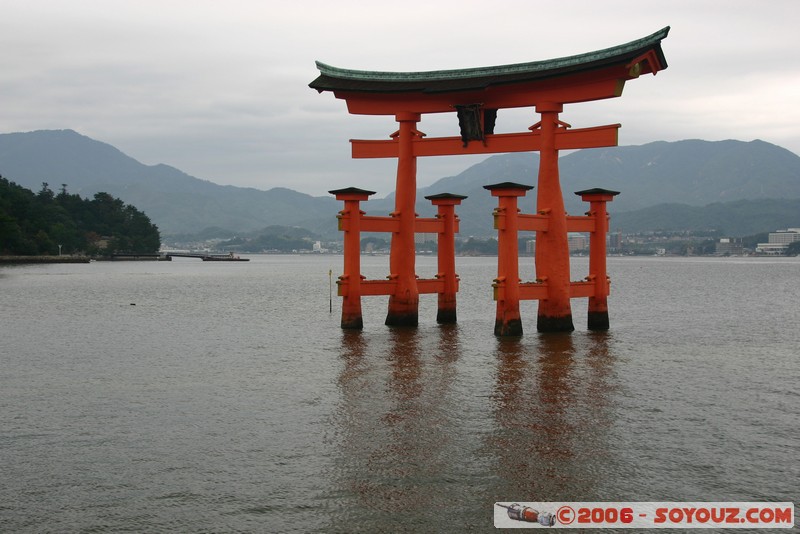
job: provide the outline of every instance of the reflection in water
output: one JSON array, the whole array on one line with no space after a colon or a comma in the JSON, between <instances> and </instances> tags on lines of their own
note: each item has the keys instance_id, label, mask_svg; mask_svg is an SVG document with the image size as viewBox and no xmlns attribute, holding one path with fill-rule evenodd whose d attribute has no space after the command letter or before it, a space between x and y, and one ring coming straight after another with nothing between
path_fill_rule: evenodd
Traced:
<instances>
[{"instance_id":1,"label":"reflection in water","mask_svg":"<svg viewBox=\"0 0 800 534\"><path fill-rule=\"evenodd\" d=\"M800 291L797 259L610 258L617 280L610 335L572 332L572 349L552 358L533 329L513 346L500 347L492 334L494 307L487 281L496 275L496 258L459 258L463 281L457 329L440 329L433 323L436 299L425 299L411 358L398 358L397 335L380 323L385 309L382 299L365 299L365 316L377 322L356 335L343 331L327 303L329 256L270 256L254 258L247 269L179 262L1 267L3 335L0 406L7 407L0 437L0 522L5 532L88 531L459 532L492 532L493 502L558 496L570 500L791 500L796 496L800 352L796 330L779 327L796 314ZM395 452L397 468L373 460L404 432L412 433ZM550 391L540 391L548 362L565 364ZM368 272L385 273L387 258L364 257ZM547 434L554 418L567 426L561 435ZM436 273L436 257L418 257ZM521 475L514 472L520 461L530 464ZM516 419L543 427L513 426ZM692 293L714 295L697 303Z\"/></svg>"},{"instance_id":2,"label":"reflection in water","mask_svg":"<svg viewBox=\"0 0 800 534\"><path fill-rule=\"evenodd\" d=\"M498 362L497 379L493 398L497 431L489 439L497 464L497 473L502 479L497 496L498 500L546 501L551 500L579 500L580 496L591 494L599 470L598 462L603 462L608 453L606 437L611 423L607 382L613 360L609 355L607 333L588 333L584 336L577 334L540 334L532 345L525 345L522 340L498 340L496 354Z\"/></svg>"},{"instance_id":3,"label":"reflection in water","mask_svg":"<svg viewBox=\"0 0 800 534\"><path fill-rule=\"evenodd\" d=\"M427 487L416 485L415 480L419 473L420 465L432 464L434 451L420 447L419 422L424 416L420 402L423 387L420 381L422 371L417 337L412 329L399 328L390 330L389 354L387 358L390 369L385 396L386 404L381 416L383 437L371 451L366 466L367 478L356 482L360 494L366 505L385 511L408 511L422 505Z\"/></svg>"},{"instance_id":4,"label":"reflection in water","mask_svg":"<svg viewBox=\"0 0 800 534\"><path fill-rule=\"evenodd\" d=\"M435 336L421 334L417 329L391 328L370 337L362 332L342 332L341 356L344 364L339 380L342 402L338 415L338 426L341 432L335 482L350 504L341 507L342 515L331 514L331 530L352 530L359 527L369 531L371 526L386 525L396 513L398 525L413 525L416 520L429 522L447 498L441 484L447 484L446 470L452 460L449 450L449 392L455 376L455 364L458 359L458 326L439 327Z\"/></svg>"},{"instance_id":5,"label":"reflection in water","mask_svg":"<svg viewBox=\"0 0 800 534\"><path fill-rule=\"evenodd\" d=\"M493 340L486 362L497 371L491 384L470 371L478 362L464 362L463 333L454 325L431 330L394 328L375 332L342 332L340 351L342 366L338 380L341 402L335 413L336 454L330 487L336 488L332 499L341 505L329 515L328 531L384 531L394 524L396 531L414 530L414 525L451 525L446 518L438 518L440 509L459 514L461 525L486 526L491 524L491 502L500 501L593 500L602 486L601 473L608 472L610 462L609 435L614 419L611 385L616 383L611 336L606 333L552 334L515 339ZM459 504L483 499L488 503L486 509L462 508Z\"/></svg>"},{"instance_id":6,"label":"reflection in water","mask_svg":"<svg viewBox=\"0 0 800 534\"><path fill-rule=\"evenodd\" d=\"M545 422L541 439L536 444L538 454L556 461L569 459L574 455L573 447L574 431L569 417L570 405L575 405L574 390L577 386L571 374L574 363L575 348L571 334L554 334L540 337L538 365L538 399L541 412L539 417ZM559 477L558 471L547 473L553 477Z\"/></svg>"},{"instance_id":7,"label":"reflection in water","mask_svg":"<svg viewBox=\"0 0 800 534\"><path fill-rule=\"evenodd\" d=\"M610 384L617 382L613 378L613 371L614 357L611 352L609 346L613 334L608 331L597 331L588 333L590 342L586 360L590 370L587 386L587 392L591 401L589 408L597 420L603 419L610 424L608 410L612 393L616 393L616 388Z\"/></svg>"}]
</instances>

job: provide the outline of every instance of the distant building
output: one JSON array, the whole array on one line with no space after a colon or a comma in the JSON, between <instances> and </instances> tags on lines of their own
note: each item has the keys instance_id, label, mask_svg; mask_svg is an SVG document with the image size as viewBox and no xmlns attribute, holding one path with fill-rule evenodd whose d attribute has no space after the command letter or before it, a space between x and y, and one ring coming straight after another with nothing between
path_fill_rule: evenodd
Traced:
<instances>
[{"instance_id":1,"label":"distant building","mask_svg":"<svg viewBox=\"0 0 800 534\"><path fill-rule=\"evenodd\" d=\"M534 255L536 250L536 242L535 238L530 240L525 241L525 251L527 254Z\"/></svg>"},{"instance_id":2,"label":"distant building","mask_svg":"<svg viewBox=\"0 0 800 534\"><path fill-rule=\"evenodd\" d=\"M759 243L756 248L756 252L760 254L769 255L785 255L788 245L784 244L774 243Z\"/></svg>"},{"instance_id":3,"label":"distant building","mask_svg":"<svg viewBox=\"0 0 800 534\"><path fill-rule=\"evenodd\" d=\"M571 252L584 251L589 249L589 240L587 236L583 234L576 233L572 233L568 235L569 251Z\"/></svg>"},{"instance_id":4,"label":"distant building","mask_svg":"<svg viewBox=\"0 0 800 534\"><path fill-rule=\"evenodd\" d=\"M774 232L769 233L769 237L768 239L769 243L774 243L789 244L800 240L800 229L796 228L790 228L786 230L781 230Z\"/></svg>"},{"instance_id":5,"label":"distant building","mask_svg":"<svg viewBox=\"0 0 800 534\"><path fill-rule=\"evenodd\" d=\"M415 233L414 238L414 242L417 244L422 244L430 242L436 243L438 235L435 233Z\"/></svg>"},{"instance_id":6,"label":"distant building","mask_svg":"<svg viewBox=\"0 0 800 534\"><path fill-rule=\"evenodd\" d=\"M621 248L622 244L622 236L621 232L615 232L607 234L607 246L609 251L616 252Z\"/></svg>"},{"instance_id":7,"label":"distant building","mask_svg":"<svg viewBox=\"0 0 800 534\"><path fill-rule=\"evenodd\" d=\"M785 230L780 230L769 233L768 243L759 243L756 248L757 253L769 255L784 255L789 245L794 242L800 241L800 228L790 228Z\"/></svg>"},{"instance_id":8,"label":"distant building","mask_svg":"<svg viewBox=\"0 0 800 534\"><path fill-rule=\"evenodd\" d=\"M715 251L717 255L743 255L744 251L742 240L735 238L722 238L716 245Z\"/></svg>"}]
</instances>

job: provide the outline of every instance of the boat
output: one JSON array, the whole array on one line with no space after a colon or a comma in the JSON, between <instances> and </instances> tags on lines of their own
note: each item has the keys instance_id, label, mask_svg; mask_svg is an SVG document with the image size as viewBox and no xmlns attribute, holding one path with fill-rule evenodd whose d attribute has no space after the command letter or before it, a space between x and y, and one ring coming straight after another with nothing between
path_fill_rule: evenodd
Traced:
<instances>
[{"instance_id":1,"label":"boat","mask_svg":"<svg viewBox=\"0 0 800 534\"><path fill-rule=\"evenodd\" d=\"M250 261L249 258L243 258L230 252L229 254L219 255L210 254L202 257L202 261Z\"/></svg>"}]
</instances>

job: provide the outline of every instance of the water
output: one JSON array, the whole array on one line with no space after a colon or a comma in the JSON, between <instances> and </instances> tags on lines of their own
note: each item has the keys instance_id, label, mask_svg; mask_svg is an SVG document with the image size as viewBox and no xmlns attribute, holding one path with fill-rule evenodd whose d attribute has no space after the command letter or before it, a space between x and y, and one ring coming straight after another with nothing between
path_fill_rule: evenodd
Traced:
<instances>
[{"instance_id":1,"label":"water","mask_svg":"<svg viewBox=\"0 0 800 534\"><path fill-rule=\"evenodd\" d=\"M386 297L364 298L364 332L343 332L339 327L340 301L334 296L331 314L328 269L341 273L341 256L253 256L250 263L209 263L196 260L9 267L0 268L0 423L0 531L7 532L491 532L494 501L797 501L800 388L799 330L800 264L796 259L731 259L611 258L610 333L586 332L586 300L573 300L576 331L565 336L535 333L535 302L523 302L523 338L496 340L490 283L496 271L495 258L457 258L461 281L457 326L437 326L435 296L422 295L419 329L385 328ZM387 275L387 257L364 257L364 272L372 279ZM420 275L435 274L435 258L421 257ZM586 275L586 259L573 258L574 280ZM523 277L532 278L531 258L521 259Z\"/></svg>"}]
</instances>

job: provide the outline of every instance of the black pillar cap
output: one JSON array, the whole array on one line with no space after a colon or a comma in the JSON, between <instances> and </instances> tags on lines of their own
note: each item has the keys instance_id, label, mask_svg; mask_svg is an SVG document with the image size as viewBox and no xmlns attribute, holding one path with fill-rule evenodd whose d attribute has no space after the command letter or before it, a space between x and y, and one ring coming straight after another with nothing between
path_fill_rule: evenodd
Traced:
<instances>
[{"instance_id":1,"label":"black pillar cap","mask_svg":"<svg viewBox=\"0 0 800 534\"><path fill-rule=\"evenodd\" d=\"M423 197L428 200L447 199L452 199L465 200L468 196L449 193L440 193L438 194L430 195Z\"/></svg>"},{"instance_id":2,"label":"black pillar cap","mask_svg":"<svg viewBox=\"0 0 800 534\"><path fill-rule=\"evenodd\" d=\"M594 188L575 192L575 194L581 196L581 195L596 194L602 194L615 196L621 193L618 191L614 191L601 188Z\"/></svg>"},{"instance_id":3,"label":"black pillar cap","mask_svg":"<svg viewBox=\"0 0 800 534\"><path fill-rule=\"evenodd\" d=\"M530 186L528 185L511 182L504 182L495 184L485 185L482 187L490 191L506 189L522 189L527 191L534 189L534 186Z\"/></svg>"},{"instance_id":4,"label":"black pillar cap","mask_svg":"<svg viewBox=\"0 0 800 534\"><path fill-rule=\"evenodd\" d=\"M372 195L377 192L365 190L359 188L353 187L349 187L347 188L332 190L328 191L329 193L334 195L341 194L357 194Z\"/></svg>"}]
</instances>

